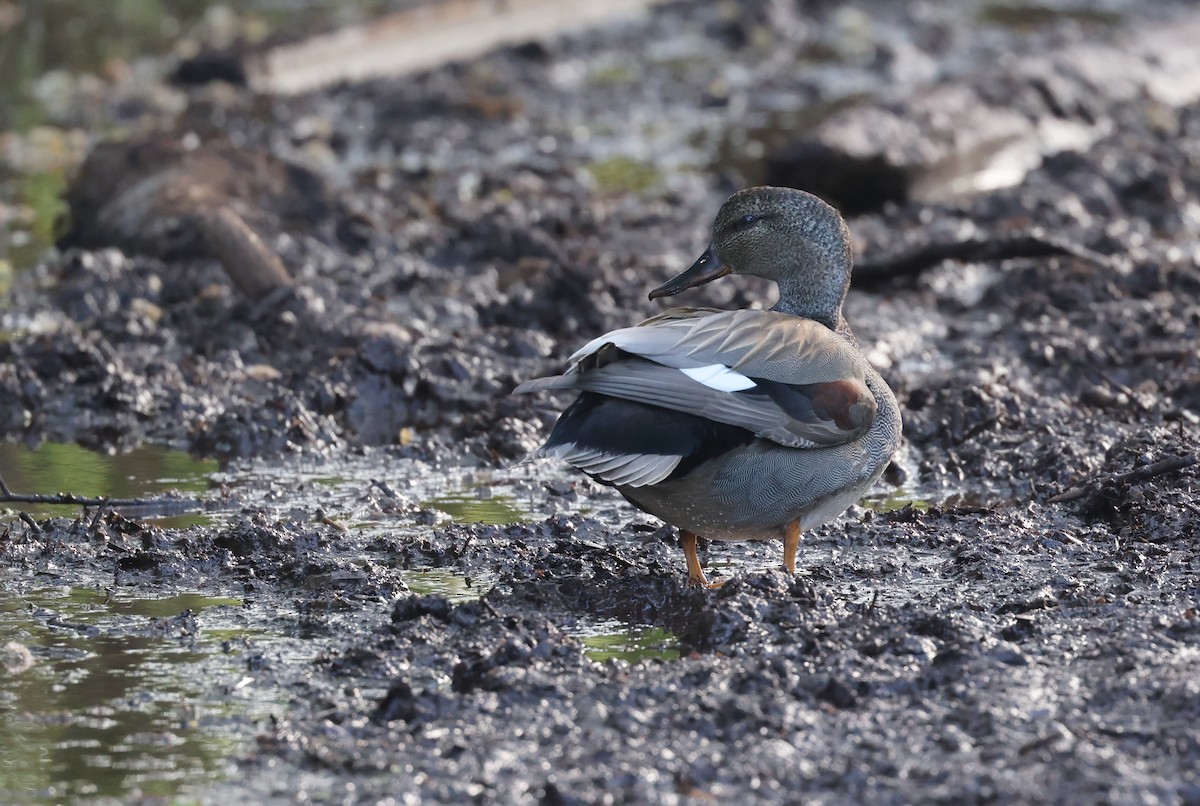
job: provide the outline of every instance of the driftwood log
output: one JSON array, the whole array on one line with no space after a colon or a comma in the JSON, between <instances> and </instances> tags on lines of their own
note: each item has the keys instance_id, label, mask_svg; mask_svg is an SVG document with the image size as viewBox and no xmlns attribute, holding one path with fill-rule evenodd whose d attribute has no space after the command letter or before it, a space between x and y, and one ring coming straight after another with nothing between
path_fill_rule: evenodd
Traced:
<instances>
[{"instance_id":1,"label":"driftwood log","mask_svg":"<svg viewBox=\"0 0 1200 806\"><path fill-rule=\"evenodd\" d=\"M206 256L218 260L235 286L249 299L257 302L293 282L280 257L267 245L270 238L286 229L311 230L331 209L322 181L314 173L262 152L236 148L223 141L192 146L183 138L159 134L138 140L101 143L89 154L67 194L71 226L59 243L59 247L103 248L111 245L128 252L170 260Z\"/></svg>"}]
</instances>

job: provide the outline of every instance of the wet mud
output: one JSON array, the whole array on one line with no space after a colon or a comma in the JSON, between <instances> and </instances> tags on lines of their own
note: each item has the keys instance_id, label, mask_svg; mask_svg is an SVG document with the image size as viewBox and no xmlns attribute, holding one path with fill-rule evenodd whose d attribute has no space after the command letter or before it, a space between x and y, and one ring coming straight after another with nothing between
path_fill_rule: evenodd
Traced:
<instances>
[{"instance_id":1,"label":"wet mud","mask_svg":"<svg viewBox=\"0 0 1200 806\"><path fill-rule=\"evenodd\" d=\"M189 83L186 109L151 132L103 146L104 171L81 171L61 251L15 277L0 338L0 436L29 445L75 443L104 452L158 444L221 460L197 506L209 521L182 527L124 507L13 519L0 527L4 590L36 600L4 657L12 680L61 668L44 635L151 636L157 647L192 648L236 610L239 634L198 649L201 701L254 703L178 729L229 739L169 787L115 779L100 795L163 794L202 800L596 803L740 798L752 802L1027 802L1200 803L1200 206L1200 102L1147 81L1141 91L1055 75L1040 54L1131 48L1145 32L1196 23L1188 5L1116 3L1107 15L1034 12L1020 25L993 7L682 2L659 5L637 20L515 48L401 79L379 79L286 98ZM863 273L848 298L847 319L901 403L906 443L871 499L803 539L795 579L782 574L780 545L710 544L700 554L721 589L688 588L675 533L583 478L519 459L538 444L566 400L507 396L518 381L554 370L583 340L659 310L645 294L700 254L715 207L730 190L781 171L803 188L805 155L837 149L836 127L886 114L897 120L936 120L925 150L833 153L812 180L856 189L848 210ZM240 285L196 210L229 209L287 271L279 286ZM1086 126L1088 137L995 176L978 142L999 141L1055 121ZM79 590L118 600L170 600L186 592L241 603L87 616L45 602L97 603ZM685 302L730 307L770 304L770 290L737 277L703 287ZM953 138L936 99L972 104L972 137ZM155 193L199 185L204 199L174 216ZM76 700L23 709L78 723ZM1019 64L1003 87L986 82L990 63ZM128 215L150 202L158 229L139 229ZM9 788L53 801L41 783Z\"/></svg>"}]
</instances>

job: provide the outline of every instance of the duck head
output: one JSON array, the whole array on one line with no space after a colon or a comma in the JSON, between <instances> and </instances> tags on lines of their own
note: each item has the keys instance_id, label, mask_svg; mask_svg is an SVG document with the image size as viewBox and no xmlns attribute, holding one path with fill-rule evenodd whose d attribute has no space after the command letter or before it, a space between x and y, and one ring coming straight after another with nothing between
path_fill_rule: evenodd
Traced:
<instances>
[{"instance_id":1,"label":"duck head","mask_svg":"<svg viewBox=\"0 0 1200 806\"><path fill-rule=\"evenodd\" d=\"M841 306L849 285L852 257L849 232L839 212L812 194L796 189L764 186L746 189L732 195L722 206L715 219L711 241L703 255L686 271L650 292L651 300L673 295L732 273L748 274L774 281L779 286L780 300L773 309L819 321L836 330L841 320Z\"/></svg>"}]
</instances>

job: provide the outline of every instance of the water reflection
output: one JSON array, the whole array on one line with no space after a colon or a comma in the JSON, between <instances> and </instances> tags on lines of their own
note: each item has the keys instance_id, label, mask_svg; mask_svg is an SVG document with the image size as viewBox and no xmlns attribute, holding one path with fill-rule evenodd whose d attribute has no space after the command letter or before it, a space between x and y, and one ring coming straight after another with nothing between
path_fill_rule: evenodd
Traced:
<instances>
[{"instance_id":1,"label":"water reflection","mask_svg":"<svg viewBox=\"0 0 1200 806\"><path fill-rule=\"evenodd\" d=\"M858 502L859 507L875 512L884 513L910 508L925 513L934 507L944 510L957 508L980 509L992 509L1009 506L1023 497L1016 488L977 486L971 489L950 491L943 489L922 491L905 488L894 488L868 495Z\"/></svg>"},{"instance_id":2,"label":"water reflection","mask_svg":"<svg viewBox=\"0 0 1200 806\"><path fill-rule=\"evenodd\" d=\"M404 572L403 578L412 594L442 596L454 603L458 603L477 600L495 584L495 574L482 575L475 577L468 577L446 568L411 569Z\"/></svg>"},{"instance_id":3,"label":"water reflection","mask_svg":"<svg viewBox=\"0 0 1200 806\"><path fill-rule=\"evenodd\" d=\"M0 594L0 645L21 644L33 655L33 666L13 670L0 679L0 802L47 803L80 798L170 798L179 794L183 785L213 780L231 773L229 758L246 737L227 723L236 715L244 721L263 716L264 703L232 697L242 661L221 651L230 631L222 631L221 638L205 635L199 625L217 617L209 614L241 607L240 600L189 593L162 599L121 599L83 588L50 588L30 591L22 595ZM240 638L270 638L264 630L236 629ZM147 618L131 631L117 630L118 623L128 626L130 616Z\"/></svg>"},{"instance_id":4,"label":"water reflection","mask_svg":"<svg viewBox=\"0 0 1200 806\"><path fill-rule=\"evenodd\" d=\"M453 523L480 523L494 525L503 525L526 522L530 519L529 515L518 508L513 497L506 495L491 495L487 488L481 488L481 492L473 492L463 491L450 493L425 501L422 506L444 512Z\"/></svg>"},{"instance_id":5,"label":"water reflection","mask_svg":"<svg viewBox=\"0 0 1200 806\"><path fill-rule=\"evenodd\" d=\"M99 453L73 444L44 443L32 450L18 443L0 442L0 474L11 490L18 493L50 495L65 491L85 497L135 498L152 496L165 492L200 493L208 489L210 475L218 471L216 460L194 458L185 452L157 446L147 446L123 454L111 455ZM155 519L157 525L181 528L185 526L212 523L206 516L193 512L189 514L175 514ZM22 509L37 517L78 515L80 506L22 505Z\"/></svg>"},{"instance_id":6,"label":"water reflection","mask_svg":"<svg viewBox=\"0 0 1200 806\"><path fill-rule=\"evenodd\" d=\"M656 660L668 661L680 658L679 642L673 634L661 628L642 625L633 625L615 620L593 621L580 621L568 630L584 644L586 655L593 660L601 662L616 658L633 664L643 660Z\"/></svg>"}]
</instances>

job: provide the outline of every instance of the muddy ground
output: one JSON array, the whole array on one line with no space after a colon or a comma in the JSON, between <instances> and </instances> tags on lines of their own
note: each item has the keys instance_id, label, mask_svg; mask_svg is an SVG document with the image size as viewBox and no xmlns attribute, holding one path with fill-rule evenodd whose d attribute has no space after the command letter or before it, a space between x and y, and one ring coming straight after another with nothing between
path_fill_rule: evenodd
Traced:
<instances>
[{"instance_id":1,"label":"muddy ground","mask_svg":"<svg viewBox=\"0 0 1200 806\"><path fill-rule=\"evenodd\" d=\"M578 803L687 801L1200 803L1200 202L1200 100L1125 90L1086 71L1022 74L1037 58L1105 45L1126 53L1146 33L1196 22L1188 5L1117 3L1083 14L1032 7L672 2L628 23L509 49L419 75L346 85L298 97L267 97L217 83L188 86L186 111L164 120L123 96L99 114L130 127L155 123L82 172L61 252L15 280L0 345L0 436L119 450L146 443L168 444L229 463L207 502L228 514L218 525L166 530L127 513L6 524L0 552L15 590L44 579L149 595L188 590L242 597L254 613L312 639L313 652L264 666L243 648L250 675L288 693L268 719L236 727L235 777L186 789L195 798ZM593 484L544 467L512 466L544 436L564 400L508 397L517 381L553 370L582 340L660 309L645 293L699 255L720 199L748 182L803 181L831 117L866 108L903 120L937 110L940 89L968 87L970 134L995 123L1003 141L1024 136L1012 120L1055 121L1088 135L998 184L978 171L977 157L930 163L955 142L957 108L930 117L900 159L822 158L821 186L848 210L862 262L846 315L903 406L905 445L870 506L806 537L797 578L778 572L779 547L714 544L701 556L733 580L715 592L688 589L673 533ZM281 260L290 279L275 288L239 284L194 211L138 214L146 179L183 165L184 186L204 185L203 211L233 209ZM498 486L528 502L529 523L440 525L427 500L431 478L468 476L472 489ZM569 628L579 619L615 619L672 633L679 657L596 661ZM736 277L693 292L687 304L769 305L770 290ZM477 601L414 593L413 572L436 567L479 581ZM309 482L288 483L287 468L349 462L368 468L331 495ZM281 467L271 484L237 486L239 468ZM155 623L170 640L194 640L195 625ZM187 167L195 150L230 172Z\"/></svg>"}]
</instances>

